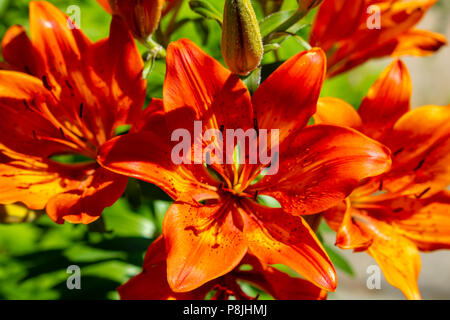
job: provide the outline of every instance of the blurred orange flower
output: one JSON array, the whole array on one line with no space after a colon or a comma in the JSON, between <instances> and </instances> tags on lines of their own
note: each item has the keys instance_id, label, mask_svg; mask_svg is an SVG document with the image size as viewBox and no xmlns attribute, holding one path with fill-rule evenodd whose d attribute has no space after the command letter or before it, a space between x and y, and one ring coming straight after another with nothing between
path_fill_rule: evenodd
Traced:
<instances>
[{"instance_id":1,"label":"blurred orange flower","mask_svg":"<svg viewBox=\"0 0 450 320\"><path fill-rule=\"evenodd\" d=\"M331 207L343 200L363 178L381 174L390 168L390 153L385 147L353 130L330 125L305 126L314 113L325 74L325 57L323 51L317 48L297 54L282 65L259 87L252 97L240 79L187 39L170 43L167 53L167 69L162 101L155 99L147 110L143 124L137 126L141 131L113 139L103 146L99 154L99 162L110 170L156 184L176 200L165 215L163 233L167 251L168 283L174 292L188 292L235 269L249 251L264 264L283 264L292 268L307 280L326 290L334 290L336 285L335 271L328 257L314 233L300 215L316 213ZM203 164L174 164L171 158L171 151L175 144L171 139L172 131L179 128L192 128L195 119L203 122L203 133L209 129L223 130L232 129L279 129L279 172L256 179L266 166L245 164L211 164L211 170L215 170L216 177L212 176ZM270 208L255 202L257 196L262 194L274 197L281 203L282 208Z\"/></svg>"},{"instance_id":2,"label":"blurred orange flower","mask_svg":"<svg viewBox=\"0 0 450 320\"><path fill-rule=\"evenodd\" d=\"M114 135L118 126L132 123L144 103L146 83L140 79L143 64L132 37L119 20L113 19L110 38L92 44L85 36L63 13L47 2L30 2L30 20L31 40L21 26L13 26L8 30L2 42L2 52L8 68L0 72L0 204L22 202L32 209L46 209L49 216L56 222L88 223L97 219L105 207L112 205L122 195L127 183L127 178L102 169L95 161L98 147ZM52 155L74 154L81 155L91 161L75 164L65 164L51 160Z\"/></svg>"},{"instance_id":3,"label":"blurred orange flower","mask_svg":"<svg viewBox=\"0 0 450 320\"><path fill-rule=\"evenodd\" d=\"M353 107L342 101L334 98L324 98L319 101L318 110L315 116L316 123L334 124L352 127L383 143L392 150L393 158L392 169L388 172L368 180L355 190L345 202L325 212L325 218L331 227L337 231L337 245L344 249L366 250L379 264L388 282L401 290L410 299L420 298L417 282L421 265L419 251L427 251L450 247L450 194L446 189L450 182L450 106L438 106L428 105L410 111L411 81L406 66L399 60L393 62L382 74L369 91L357 113Z\"/></svg>"},{"instance_id":4,"label":"blurred orange flower","mask_svg":"<svg viewBox=\"0 0 450 320\"><path fill-rule=\"evenodd\" d=\"M344 0L340 1L330 0L324 0L314 21L310 38L311 45L320 47L326 51L328 59L328 76L334 76L359 65L372 58L387 56L401 56L406 55L423 56L430 55L447 43L443 35L427 31L415 29L414 27L438 0Z\"/></svg>"},{"instance_id":5,"label":"blurred orange flower","mask_svg":"<svg viewBox=\"0 0 450 320\"><path fill-rule=\"evenodd\" d=\"M241 289L238 281L245 281L265 291L276 299L283 300L322 300L326 298L327 292L300 278L294 278L272 267L265 265L249 254L244 258L239 266L229 273L219 278L215 279L192 291L183 293L177 293L171 290L167 282L167 272L165 243L161 236L160 237L150 245L145 258L143 271L118 288L121 299L128 300L204 300L209 292L213 292L212 300L226 300L233 296L238 300L250 300L258 298L249 296Z\"/></svg>"}]
</instances>

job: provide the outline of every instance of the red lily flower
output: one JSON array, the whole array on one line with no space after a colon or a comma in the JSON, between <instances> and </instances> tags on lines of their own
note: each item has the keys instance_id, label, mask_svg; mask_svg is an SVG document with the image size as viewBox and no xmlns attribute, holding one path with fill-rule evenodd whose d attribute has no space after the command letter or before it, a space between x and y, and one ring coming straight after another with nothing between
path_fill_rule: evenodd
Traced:
<instances>
[{"instance_id":1,"label":"red lily flower","mask_svg":"<svg viewBox=\"0 0 450 320\"><path fill-rule=\"evenodd\" d=\"M324 0L320 7L312 28L310 39L311 44L320 47L327 52L328 62L328 77L334 76L357 66L372 58L387 56L392 56L396 57L405 55L422 56L430 55L447 43L443 35L427 31L414 29L414 27L431 7L435 4L437 0L344 0L340 1ZM380 14L379 25L377 29L371 24L376 23L375 15ZM376 7L379 12L371 10Z\"/></svg>"},{"instance_id":2,"label":"red lily flower","mask_svg":"<svg viewBox=\"0 0 450 320\"><path fill-rule=\"evenodd\" d=\"M25 30L19 26L10 27L2 42L2 51L9 70L0 72L0 116L2 120L0 139L0 204L22 202L32 209L46 209L49 216L56 222L88 223L97 219L104 208L113 204L122 194L126 186L127 178L101 168L95 161L98 147L113 136L118 126L132 123L144 102L146 83L141 80L142 60L131 36L119 20L113 19L110 38L92 44L79 29L74 28L65 15L48 2L30 2L30 20L31 40L26 34ZM91 159L91 161L77 164L64 164L51 160L52 155L78 154Z\"/></svg>"},{"instance_id":3,"label":"red lily flower","mask_svg":"<svg viewBox=\"0 0 450 320\"><path fill-rule=\"evenodd\" d=\"M219 278L213 280L190 292L178 293L171 290L167 282L166 261L167 254L163 238L159 237L150 246L145 257L143 271L118 288L121 299L130 300L204 300L209 292L214 291L213 300L227 300L232 296L239 300L252 300L258 298L249 296L243 292L237 281L244 281L252 284L268 293L276 299L283 300L321 300L326 299L327 293L305 280L292 277L272 267L264 265L253 256L247 255L238 267L229 273Z\"/></svg>"},{"instance_id":4,"label":"red lily flower","mask_svg":"<svg viewBox=\"0 0 450 320\"><path fill-rule=\"evenodd\" d=\"M379 264L388 282L401 290L410 299L420 299L420 294L417 285L417 281L420 271L420 261L419 250L426 251L450 247L450 193L445 190L450 182L450 106L424 106L410 111L411 82L406 66L400 61L394 61L382 74L369 91L357 112L349 105L342 101L332 98L321 99L315 117L316 123L323 123L345 125L359 130L369 136L382 142L393 151L393 162L392 169L384 174L365 182L342 204L325 212L325 217L331 227L337 231L337 245L344 249L366 250Z\"/></svg>"},{"instance_id":5,"label":"red lily flower","mask_svg":"<svg viewBox=\"0 0 450 320\"><path fill-rule=\"evenodd\" d=\"M210 281L228 273L238 266L249 251L264 264L285 264L319 287L328 290L334 290L336 285L334 268L314 233L300 215L317 213L343 200L363 178L380 174L390 168L390 157L387 148L350 129L325 125L305 127L310 117L315 113L317 101L325 74L325 56L320 48L300 53L288 60L263 83L252 97L240 79L188 40L181 40L170 44L167 53L167 70L163 93L164 102L154 99L137 131L111 140L100 149L99 162L108 169L156 184L169 194L175 201L166 214L163 226L163 233L168 254L167 259L168 284L175 293L191 291ZM277 174L266 176L256 183L255 179L264 168L257 165L212 165L219 177L212 177L203 164L174 164L170 153L175 144L170 140L174 128L191 128L195 120L202 120L204 133L207 128L245 130L254 126L264 129L280 128L279 151L280 169ZM258 193L275 197L284 208L271 208L263 206L254 201Z\"/></svg>"}]
</instances>

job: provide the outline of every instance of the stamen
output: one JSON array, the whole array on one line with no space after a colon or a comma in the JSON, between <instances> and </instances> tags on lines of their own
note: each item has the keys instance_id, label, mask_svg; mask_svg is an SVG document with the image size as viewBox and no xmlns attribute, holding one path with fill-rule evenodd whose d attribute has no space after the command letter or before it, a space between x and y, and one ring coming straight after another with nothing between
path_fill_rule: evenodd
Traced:
<instances>
[{"instance_id":1,"label":"stamen","mask_svg":"<svg viewBox=\"0 0 450 320\"><path fill-rule=\"evenodd\" d=\"M399 149L392 154L395 156L396 156L404 150L404 148L401 148Z\"/></svg>"},{"instance_id":2,"label":"stamen","mask_svg":"<svg viewBox=\"0 0 450 320\"><path fill-rule=\"evenodd\" d=\"M256 202L258 195L258 190L255 191L254 199Z\"/></svg>"},{"instance_id":3,"label":"stamen","mask_svg":"<svg viewBox=\"0 0 450 320\"><path fill-rule=\"evenodd\" d=\"M220 130L223 134L224 130L224 125L220 125Z\"/></svg>"},{"instance_id":4,"label":"stamen","mask_svg":"<svg viewBox=\"0 0 450 320\"><path fill-rule=\"evenodd\" d=\"M42 78L43 84L46 89L50 91L52 90L52 88L49 83L48 80L47 76L44 75Z\"/></svg>"},{"instance_id":5,"label":"stamen","mask_svg":"<svg viewBox=\"0 0 450 320\"><path fill-rule=\"evenodd\" d=\"M82 118L83 116L83 110L84 104L82 103L80 104L79 113L79 117Z\"/></svg>"},{"instance_id":6,"label":"stamen","mask_svg":"<svg viewBox=\"0 0 450 320\"><path fill-rule=\"evenodd\" d=\"M257 135L258 137L259 135L259 129L258 122L257 118L254 118L253 120L254 130L256 131Z\"/></svg>"},{"instance_id":7,"label":"stamen","mask_svg":"<svg viewBox=\"0 0 450 320\"><path fill-rule=\"evenodd\" d=\"M70 84L69 80L66 79L65 82L67 87L71 90L73 89L72 85Z\"/></svg>"},{"instance_id":8,"label":"stamen","mask_svg":"<svg viewBox=\"0 0 450 320\"><path fill-rule=\"evenodd\" d=\"M416 195L416 198L419 199L423 197L431 188L429 187L427 188L422 192L418 195Z\"/></svg>"},{"instance_id":9,"label":"stamen","mask_svg":"<svg viewBox=\"0 0 450 320\"><path fill-rule=\"evenodd\" d=\"M66 139L65 135L62 128L60 126L59 130L64 140L65 139Z\"/></svg>"},{"instance_id":10,"label":"stamen","mask_svg":"<svg viewBox=\"0 0 450 320\"><path fill-rule=\"evenodd\" d=\"M378 190L381 191L383 190L383 179L381 179L380 182Z\"/></svg>"},{"instance_id":11,"label":"stamen","mask_svg":"<svg viewBox=\"0 0 450 320\"><path fill-rule=\"evenodd\" d=\"M29 105L27 101L26 101L24 98L23 103L26 108L26 109L31 110Z\"/></svg>"},{"instance_id":12,"label":"stamen","mask_svg":"<svg viewBox=\"0 0 450 320\"><path fill-rule=\"evenodd\" d=\"M423 165L425 160L426 159L422 159L419 163L418 166L413 170L415 171L419 170Z\"/></svg>"}]
</instances>

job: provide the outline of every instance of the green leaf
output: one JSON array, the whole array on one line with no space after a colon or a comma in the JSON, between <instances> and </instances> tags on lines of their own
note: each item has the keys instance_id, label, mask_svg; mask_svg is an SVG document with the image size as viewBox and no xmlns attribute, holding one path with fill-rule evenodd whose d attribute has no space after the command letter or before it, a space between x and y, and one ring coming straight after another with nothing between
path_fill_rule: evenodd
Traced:
<instances>
[{"instance_id":1,"label":"green leaf","mask_svg":"<svg viewBox=\"0 0 450 320\"><path fill-rule=\"evenodd\" d=\"M260 21L260 29L262 37L264 38L266 37L275 30L281 25L285 22L294 14L296 10L292 9L293 10L280 11L270 15L266 17Z\"/></svg>"},{"instance_id":2,"label":"green leaf","mask_svg":"<svg viewBox=\"0 0 450 320\"><path fill-rule=\"evenodd\" d=\"M104 218L106 226L106 230L110 231L115 236L132 236L141 237L149 239L154 237L155 231L155 224L150 220L151 212L148 207L142 205L136 213L134 212L128 203L125 198L121 198L111 207L104 210L102 217Z\"/></svg>"},{"instance_id":3,"label":"green leaf","mask_svg":"<svg viewBox=\"0 0 450 320\"><path fill-rule=\"evenodd\" d=\"M278 43L270 43L272 44L268 44L264 45L264 54L274 51L280 48L280 44Z\"/></svg>"},{"instance_id":4,"label":"green leaf","mask_svg":"<svg viewBox=\"0 0 450 320\"><path fill-rule=\"evenodd\" d=\"M0 0L0 16L1 16L5 13L10 1L11 0Z\"/></svg>"},{"instance_id":5,"label":"green leaf","mask_svg":"<svg viewBox=\"0 0 450 320\"><path fill-rule=\"evenodd\" d=\"M220 12L208 1L198 0L192 0L188 2L191 9L191 10L204 17L208 19L211 19L217 21L221 26L222 24L222 16Z\"/></svg>"},{"instance_id":6,"label":"green leaf","mask_svg":"<svg viewBox=\"0 0 450 320\"><path fill-rule=\"evenodd\" d=\"M347 274L351 276L355 276L355 272L351 266L347 261L335 248L331 247L324 243L324 247L330 258L335 266Z\"/></svg>"}]
</instances>

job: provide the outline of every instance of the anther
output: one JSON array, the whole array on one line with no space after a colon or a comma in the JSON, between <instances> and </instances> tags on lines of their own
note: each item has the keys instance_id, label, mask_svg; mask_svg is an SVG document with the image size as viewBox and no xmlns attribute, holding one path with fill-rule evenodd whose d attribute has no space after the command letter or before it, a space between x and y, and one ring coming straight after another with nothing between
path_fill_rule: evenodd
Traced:
<instances>
[{"instance_id":1,"label":"anther","mask_svg":"<svg viewBox=\"0 0 450 320\"><path fill-rule=\"evenodd\" d=\"M66 139L65 135L62 128L60 126L59 130L64 140L65 139Z\"/></svg>"},{"instance_id":2,"label":"anther","mask_svg":"<svg viewBox=\"0 0 450 320\"><path fill-rule=\"evenodd\" d=\"M50 91L52 90L52 88L49 83L48 80L47 76L44 75L42 78L43 84L46 89Z\"/></svg>"},{"instance_id":3,"label":"anther","mask_svg":"<svg viewBox=\"0 0 450 320\"><path fill-rule=\"evenodd\" d=\"M257 118L254 118L253 121L254 130L256 131L257 135L258 137L259 135L259 129L258 122Z\"/></svg>"},{"instance_id":4,"label":"anther","mask_svg":"<svg viewBox=\"0 0 450 320\"><path fill-rule=\"evenodd\" d=\"M419 170L423 165L425 160L426 159L422 159L419 163L418 166L413 170L415 171Z\"/></svg>"},{"instance_id":5,"label":"anther","mask_svg":"<svg viewBox=\"0 0 450 320\"><path fill-rule=\"evenodd\" d=\"M399 149L392 154L395 156L396 156L404 150L404 148L401 148Z\"/></svg>"},{"instance_id":6,"label":"anther","mask_svg":"<svg viewBox=\"0 0 450 320\"><path fill-rule=\"evenodd\" d=\"M418 195L416 195L416 198L419 199L423 197L431 188L429 187L427 188L422 192Z\"/></svg>"},{"instance_id":7,"label":"anther","mask_svg":"<svg viewBox=\"0 0 450 320\"><path fill-rule=\"evenodd\" d=\"M26 108L26 109L30 110L30 108L28 103L24 98L23 103Z\"/></svg>"}]
</instances>

